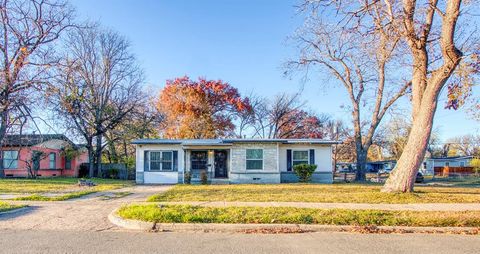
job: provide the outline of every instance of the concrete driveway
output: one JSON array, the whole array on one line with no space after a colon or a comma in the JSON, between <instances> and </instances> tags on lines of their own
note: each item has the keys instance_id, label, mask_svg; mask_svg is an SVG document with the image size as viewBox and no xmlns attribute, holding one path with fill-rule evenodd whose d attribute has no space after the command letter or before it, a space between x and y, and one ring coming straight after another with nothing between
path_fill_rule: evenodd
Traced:
<instances>
[{"instance_id":1,"label":"concrete driveway","mask_svg":"<svg viewBox=\"0 0 480 254\"><path fill-rule=\"evenodd\" d=\"M0 229L5 229L28 230L34 229L41 230L64 230L87 231L120 231L122 230L109 222L108 215L116 208L131 202L140 202L145 201L147 197L153 194L165 191L173 186L139 186L129 187L107 192L100 192L88 195L78 199L73 200L52 202L26 201L19 201L15 203L27 203L30 207L23 212L5 215L0 216ZM110 195L115 192L131 192L132 194L124 197L105 200L102 196L106 195Z\"/></svg>"}]
</instances>

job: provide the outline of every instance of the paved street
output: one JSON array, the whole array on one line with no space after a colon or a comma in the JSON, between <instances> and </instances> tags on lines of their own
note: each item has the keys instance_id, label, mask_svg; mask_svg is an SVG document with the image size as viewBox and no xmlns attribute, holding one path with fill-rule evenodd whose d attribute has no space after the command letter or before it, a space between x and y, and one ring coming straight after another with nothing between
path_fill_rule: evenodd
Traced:
<instances>
[{"instance_id":1,"label":"paved street","mask_svg":"<svg viewBox=\"0 0 480 254\"><path fill-rule=\"evenodd\" d=\"M103 200L100 193L93 194L80 199L61 202L27 202L33 207L24 213L0 216L0 253L168 253L330 253L477 253L480 248L480 236L438 234L363 234L326 232L316 233L271 235L265 234L176 233L170 232L159 233L143 232L130 232L112 225L106 217L115 208L127 203L144 201L149 195L167 190L170 186L137 186L117 191L128 191L134 194L119 199Z\"/></svg>"},{"instance_id":2,"label":"paved street","mask_svg":"<svg viewBox=\"0 0 480 254\"><path fill-rule=\"evenodd\" d=\"M477 253L480 248L480 237L476 236L446 235L420 235L412 234L400 235L392 234L386 235L339 233L288 234L280 235L219 234L213 233L144 233L122 232L92 232L70 231L16 230L0 230L0 253L7 253L208 253L212 254L219 253L337 253L434 253L438 254L467 253Z\"/></svg>"}]
</instances>

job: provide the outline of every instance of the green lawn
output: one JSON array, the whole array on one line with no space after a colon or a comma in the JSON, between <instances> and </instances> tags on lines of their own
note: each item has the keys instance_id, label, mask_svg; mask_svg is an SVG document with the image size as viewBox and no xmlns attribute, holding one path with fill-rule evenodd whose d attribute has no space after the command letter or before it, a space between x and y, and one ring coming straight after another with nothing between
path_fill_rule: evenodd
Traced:
<instances>
[{"instance_id":1,"label":"green lawn","mask_svg":"<svg viewBox=\"0 0 480 254\"><path fill-rule=\"evenodd\" d=\"M79 178L40 178L38 179L0 179L0 194L32 194L28 196L15 198L15 200L26 200L49 201L60 201L79 197L99 191L106 191L134 185L134 181L129 181L109 179L102 179L98 178L90 179L98 185L91 187L80 187L77 185ZM55 193L60 194L55 196L47 196L46 193L55 194Z\"/></svg>"},{"instance_id":2,"label":"green lawn","mask_svg":"<svg viewBox=\"0 0 480 254\"><path fill-rule=\"evenodd\" d=\"M479 176L475 176L461 177L456 178L440 177L437 176L433 178L431 177L425 177L426 182L431 184L442 185L446 185L458 187L480 187L480 178Z\"/></svg>"},{"instance_id":3,"label":"green lawn","mask_svg":"<svg viewBox=\"0 0 480 254\"><path fill-rule=\"evenodd\" d=\"M264 184L260 185L178 185L164 193L154 195L148 198L148 201L156 202L161 201L240 201L263 202L310 202L333 203L397 203L401 204L410 203L476 203L480 202L480 188L438 187L415 187L416 192L409 194L393 194L380 192L381 185L365 184L280 184L275 185Z\"/></svg>"},{"instance_id":4,"label":"green lawn","mask_svg":"<svg viewBox=\"0 0 480 254\"><path fill-rule=\"evenodd\" d=\"M11 204L1 201L0 202L0 212L3 212L19 208L25 207L25 205L15 205Z\"/></svg>"},{"instance_id":5,"label":"green lawn","mask_svg":"<svg viewBox=\"0 0 480 254\"><path fill-rule=\"evenodd\" d=\"M383 226L433 226L444 227L448 226L465 227L480 227L480 211L452 212L432 212L366 210L328 209L295 208L279 207L205 207L185 205L160 206L153 204L148 205L132 205L123 207L119 209L118 213L122 218L162 223L229 223L256 224L261 223L276 224L280 223L291 224L347 225L364 226L368 225Z\"/></svg>"}]
</instances>

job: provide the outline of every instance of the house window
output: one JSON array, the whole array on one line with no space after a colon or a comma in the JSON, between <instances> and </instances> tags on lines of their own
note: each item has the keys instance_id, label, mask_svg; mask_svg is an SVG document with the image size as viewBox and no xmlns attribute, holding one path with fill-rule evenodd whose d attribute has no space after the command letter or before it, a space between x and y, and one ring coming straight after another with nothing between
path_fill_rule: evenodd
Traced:
<instances>
[{"instance_id":1,"label":"house window","mask_svg":"<svg viewBox=\"0 0 480 254\"><path fill-rule=\"evenodd\" d=\"M67 158L66 156L65 161L65 169L67 170L71 169L71 162L72 164L71 158Z\"/></svg>"},{"instance_id":2,"label":"house window","mask_svg":"<svg viewBox=\"0 0 480 254\"><path fill-rule=\"evenodd\" d=\"M262 170L263 168L263 149L247 149L246 152L246 169L249 170Z\"/></svg>"},{"instance_id":3,"label":"house window","mask_svg":"<svg viewBox=\"0 0 480 254\"><path fill-rule=\"evenodd\" d=\"M3 151L3 168L6 169L14 169L18 168L18 151Z\"/></svg>"},{"instance_id":4,"label":"house window","mask_svg":"<svg viewBox=\"0 0 480 254\"><path fill-rule=\"evenodd\" d=\"M194 170L205 170L207 169L208 159L208 155L207 151L192 151L190 155L191 157L191 169Z\"/></svg>"},{"instance_id":5,"label":"house window","mask_svg":"<svg viewBox=\"0 0 480 254\"><path fill-rule=\"evenodd\" d=\"M309 164L309 154L308 150L300 150L296 151L293 151L292 162L293 166L301 164Z\"/></svg>"},{"instance_id":6,"label":"house window","mask_svg":"<svg viewBox=\"0 0 480 254\"><path fill-rule=\"evenodd\" d=\"M465 162L460 162L460 167L465 167Z\"/></svg>"},{"instance_id":7,"label":"house window","mask_svg":"<svg viewBox=\"0 0 480 254\"><path fill-rule=\"evenodd\" d=\"M173 152L169 151L168 152L164 151L164 152L157 151L153 152L154 151L150 152L150 170L153 171L163 171L161 170L169 171L173 170Z\"/></svg>"},{"instance_id":8,"label":"house window","mask_svg":"<svg viewBox=\"0 0 480 254\"><path fill-rule=\"evenodd\" d=\"M449 162L445 162L445 167L449 167Z\"/></svg>"},{"instance_id":9,"label":"house window","mask_svg":"<svg viewBox=\"0 0 480 254\"><path fill-rule=\"evenodd\" d=\"M56 167L56 154L54 153L50 153L49 156L49 168L51 169L55 169Z\"/></svg>"}]
</instances>

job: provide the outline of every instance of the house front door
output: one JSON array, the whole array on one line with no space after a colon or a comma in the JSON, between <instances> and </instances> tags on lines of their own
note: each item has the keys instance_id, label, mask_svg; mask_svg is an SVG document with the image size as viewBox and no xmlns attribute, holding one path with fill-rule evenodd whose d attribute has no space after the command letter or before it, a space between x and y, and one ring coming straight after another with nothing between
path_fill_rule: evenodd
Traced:
<instances>
[{"instance_id":1,"label":"house front door","mask_svg":"<svg viewBox=\"0 0 480 254\"><path fill-rule=\"evenodd\" d=\"M215 178L227 178L228 176L227 163L227 150L215 150L214 153L214 162Z\"/></svg>"}]
</instances>

